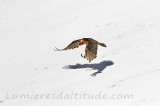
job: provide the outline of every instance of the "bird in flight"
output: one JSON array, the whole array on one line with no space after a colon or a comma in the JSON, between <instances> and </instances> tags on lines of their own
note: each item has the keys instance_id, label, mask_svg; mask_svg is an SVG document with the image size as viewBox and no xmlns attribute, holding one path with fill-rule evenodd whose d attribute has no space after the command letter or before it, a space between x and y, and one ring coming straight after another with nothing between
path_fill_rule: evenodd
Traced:
<instances>
[{"instance_id":1,"label":"bird in flight","mask_svg":"<svg viewBox=\"0 0 160 106\"><path fill-rule=\"evenodd\" d=\"M106 47L106 44L99 42L91 38L83 38L81 39L80 39L72 41L73 42L69 44L66 48L62 49L57 49L55 46L55 51L59 51L68 50L72 49L77 48L82 45L86 44L85 53L84 57L81 53L81 57L83 57L83 58L88 60L90 62L97 57L98 44L99 45L103 47Z\"/></svg>"}]
</instances>

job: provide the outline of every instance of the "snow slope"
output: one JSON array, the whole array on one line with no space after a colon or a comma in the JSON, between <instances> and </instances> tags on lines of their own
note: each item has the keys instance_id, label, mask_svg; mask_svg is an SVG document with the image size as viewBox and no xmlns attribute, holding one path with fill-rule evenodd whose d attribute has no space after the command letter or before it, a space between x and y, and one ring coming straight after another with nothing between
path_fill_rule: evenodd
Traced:
<instances>
[{"instance_id":1,"label":"snow slope","mask_svg":"<svg viewBox=\"0 0 160 106\"><path fill-rule=\"evenodd\" d=\"M159 84L160 76L160 29L160 1L158 0L0 0L0 65L0 106L71 106L86 106L90 105L95 106L99 105L120 106L160 106L160 82ZM52 49L56 46L58 48L63 48L72 41L84 37L91 37L107 44L107 48L99 47L97 58L89 64L88 61L81 58L80 54L84 52L84 47L70 51L56 52ZM46 96L48 94L60 95L62 93L71 96L71 93L82 95L86 94L93 95L102 94L107 94L108 98L91 99L84 97L76 99L75 97L67 99L56 96L54 99ZM15 99L11 96L25 94L32 96L39 95L44 95L41 98ZM114 99L110 96L124 94L132 95L132 98L128 99L115 97Z\"/></svg>"}]
</instances>

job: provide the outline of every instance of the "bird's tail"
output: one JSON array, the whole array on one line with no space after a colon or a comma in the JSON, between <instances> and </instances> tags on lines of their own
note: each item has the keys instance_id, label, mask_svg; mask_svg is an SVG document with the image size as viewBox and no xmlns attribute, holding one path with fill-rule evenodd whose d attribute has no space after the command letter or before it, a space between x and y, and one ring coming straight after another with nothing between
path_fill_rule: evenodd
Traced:
<instances>
[{"instance_id":1,"label":"bird's tail","mask_svg":"<svg viewBox=\"0 0 160 106\"><path fill-rule=\"evenodd\" d=\"M106 44L98 42L99 45L105 47L107 47Z\"/></svg>"}]
</instances>

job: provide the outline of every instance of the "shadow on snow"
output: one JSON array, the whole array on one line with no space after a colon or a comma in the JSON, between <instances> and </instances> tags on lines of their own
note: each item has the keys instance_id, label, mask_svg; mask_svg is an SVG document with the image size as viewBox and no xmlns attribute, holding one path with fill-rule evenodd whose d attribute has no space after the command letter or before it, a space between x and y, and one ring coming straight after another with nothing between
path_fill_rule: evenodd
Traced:
<instances>
[{"instance_id":1,"label":"shadow on snow","mask_svg":"<svg viewBox=\"0 0 160 106\"><path fill-rule=\"evenodd\" d=\"M68 65L63 67L63 69L76 69L87 68L91 68L91 70L98 70L92 74L90 75L92 76L96 76L97 74L103 72L101 71L105 71L103 70L108 66L110 66L114 64L114 62L110 60L105 61L107 60L105 60L99 63L87 64L81 64L77 63L76 65Z\"/></svg>"}]
</instances>

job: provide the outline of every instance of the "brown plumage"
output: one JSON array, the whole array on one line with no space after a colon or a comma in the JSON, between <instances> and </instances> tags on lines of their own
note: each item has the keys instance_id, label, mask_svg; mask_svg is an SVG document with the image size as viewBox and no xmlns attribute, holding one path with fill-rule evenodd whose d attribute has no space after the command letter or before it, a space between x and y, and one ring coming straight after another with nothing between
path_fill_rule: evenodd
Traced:
<instances>
[{"instance_id":1,"label":"brown plumage","mask_svg":"<svg viewBox=\"0 0 160 106\"><path fill-rule=\"evenodd\" d=\"M68 50L72 49L77 48L82 45L85 44L86 44L85 53L85 54L83 57L81 53L81 55L82 57L87 59L88 61L89 59L89 63L90 62L97 57L98 44L99 45L105 47L106 47L106 44L102 43L99 42L91 38L84 38L76 40L75 40L66 47L67 48L61 49L57 49L56 47L55 51L59 51Z\"/></svg>"}]
</instances>

